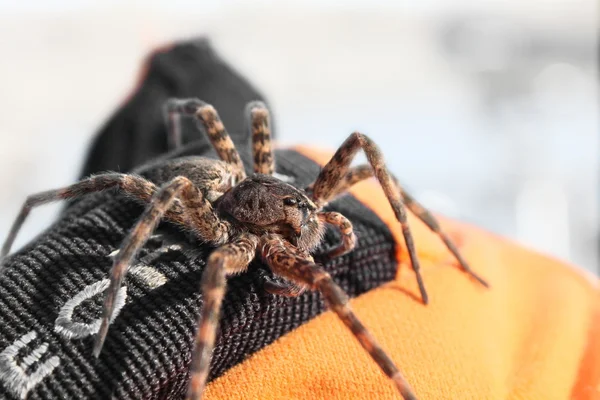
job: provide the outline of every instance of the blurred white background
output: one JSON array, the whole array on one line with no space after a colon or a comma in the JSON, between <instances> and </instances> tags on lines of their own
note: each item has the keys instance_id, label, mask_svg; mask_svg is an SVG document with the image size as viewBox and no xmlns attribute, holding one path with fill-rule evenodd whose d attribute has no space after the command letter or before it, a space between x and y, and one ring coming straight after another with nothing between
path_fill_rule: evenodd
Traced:
<instances>
[{"instance_id":1,"label":"blurred white background","mask_svg":"<svg viewBox=\"0 0 600 400\"><path fill-rule=\"evenodd\" d=\"M597 53L598 13L595 0L465 1L454 0L254 1L96 1L56 1L0 2L0 241L4 238L25 197L31 193L72 183L79 173L91 137L133 88L143 59L151 49L177 39L207 35L219 53L268 97L274 109L280 141L287 143L311 143L336 148L355 128L371 135L382 147L392 170L427 205L441 213L473 223L597 272L599 261L599 142ZM36 209L17 241L19 247L49 224L59 208L55 206Z\"/></svg>"}]
</instances>

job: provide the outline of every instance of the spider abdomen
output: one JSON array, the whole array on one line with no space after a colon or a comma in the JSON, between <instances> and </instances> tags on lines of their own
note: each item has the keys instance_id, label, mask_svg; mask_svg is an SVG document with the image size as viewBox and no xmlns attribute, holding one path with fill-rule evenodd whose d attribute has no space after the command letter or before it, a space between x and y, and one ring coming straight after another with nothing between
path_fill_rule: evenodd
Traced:
<instances>
[{"instance_id":1,"label":"spider abdomen","mask_svg":"<svg viewBox=\"0 0 600 400\"><path fill-rule=\"evenodd\" d=\"M148 164L133 172L135 172L151 181L159 186L170 181L179 176L183 176L189 179L193 183L195 187L205 193L213 191L219 193L223 193L233 186L234 175L230 165L220 160L197 156L188 156L171 160Z\"/></svg>"}]
</instances>

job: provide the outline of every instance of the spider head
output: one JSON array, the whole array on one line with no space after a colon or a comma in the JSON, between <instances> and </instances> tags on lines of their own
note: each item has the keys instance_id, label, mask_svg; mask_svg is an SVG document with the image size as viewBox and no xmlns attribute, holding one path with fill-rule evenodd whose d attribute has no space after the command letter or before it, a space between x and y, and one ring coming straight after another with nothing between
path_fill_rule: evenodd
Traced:
<instances>
[{"instance_id":1,"label":"spider head","mask_svg":"<svg viewBox=\"0 0 600 400\"><path fill-rule=\"evenodd\" d=\"M317 217L317 207L304 192L270 175L256 174L249 177L225 193L217 202L217 208L220 213L230 217L243 229L247 229L258 235L265 233L275 233L279 234L296 246L309 251L318 245L322 237L323 226Z\"/></svg>"}]
</instances>

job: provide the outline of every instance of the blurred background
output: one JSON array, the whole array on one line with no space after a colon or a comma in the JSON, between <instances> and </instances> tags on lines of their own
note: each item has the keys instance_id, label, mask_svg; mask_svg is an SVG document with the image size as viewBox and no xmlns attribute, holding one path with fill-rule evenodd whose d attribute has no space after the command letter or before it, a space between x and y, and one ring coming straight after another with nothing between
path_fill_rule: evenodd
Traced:
<instances>
[{"instance_id":1,"label":"blurred background","mask_svg":"<svg viewBox=\"0 0 600 400\"><path fill-rule=\"evenodd\" d=\"M79 174L92 135L133 89L145 57L151 49L178 39L207 35L220 55L264 93L272 104L281 143L310 143L335 148L355 129L368 133L382 148L393 171L414 194L435 211L475 224L599 273L600 145L598 90L598 12L595 0L466 1L456 0L236 1L118 1L42 0L23 2L0 2L0 219L0 239L2 241L27 194L72 183ZM49 205L35 211L16 242L19 247L51 223L59 208Z\"/></svg>"}]
</instances>

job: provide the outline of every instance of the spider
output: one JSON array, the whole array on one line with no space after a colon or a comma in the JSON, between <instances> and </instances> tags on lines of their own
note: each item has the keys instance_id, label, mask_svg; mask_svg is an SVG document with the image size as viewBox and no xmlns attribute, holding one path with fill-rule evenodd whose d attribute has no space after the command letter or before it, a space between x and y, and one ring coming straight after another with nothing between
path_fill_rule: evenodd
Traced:
<instances>
[{"instance_id":1,"label":"spider","mask_svg":"<svg viewBox=\"0 0 600 400\"><path fill-rule=\"evenodd\" d=\"M275 161L272 149L269 113L263 102L250 102L246 110L250 126L254 159L254 174L247 176L239 155L216 110L210 105L197 99L171 99L166 103L165 112L170 144L175 147L181 146L181 116L193 117L200 130L204 129L220 160L194 156L178 158L143 169L145 178L137 174L105 173L93 176L69 186L32 195L27 198L9 233L0 253L0 258L7 255L20 228L32 208L49 202L73 198L114 188L147 205L145 210L116 253L110 275L110 284L105 293L101 325L93 346L93 355L99 357L113 314L117 295L129 266L162 219L181 226L215 248L210 255L201 282L203 301L194 343L187 399L201 399L205 387L219 320L220 307L225 293L227 277L244 272L255 257L260 256L274 273L284 278L286 283L265 282L265 290L274 294L295 297L307 290L319 290L327 305L345 324L383 372L390 378L404 399L416 399L415 394L395 364L353 312L348 303L348 297L321 265L315 263L310 253L322 242L325 225L332 225L341 232L341 243L328 253L327 257L336 257L351 252L356 243L351 222L340 213L321 210L329 201L342 194L355 183L374 176L379 181L400 224L423 302L427 304L428 300L406 214L405 205L435 233L439 236L467 274L485 286L486 282L473 272L431 214L404 191L386 167L380 150L368 136L357 132L350 135L320 172L315 181L305 189L299 189L286 182L275 173ZM351 167L354 156L362 148L370 164Z\"/></svg>"}]
</instances>

